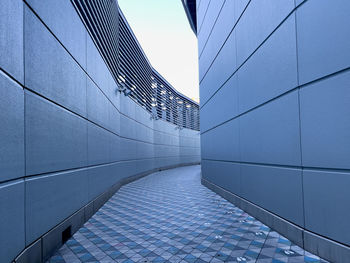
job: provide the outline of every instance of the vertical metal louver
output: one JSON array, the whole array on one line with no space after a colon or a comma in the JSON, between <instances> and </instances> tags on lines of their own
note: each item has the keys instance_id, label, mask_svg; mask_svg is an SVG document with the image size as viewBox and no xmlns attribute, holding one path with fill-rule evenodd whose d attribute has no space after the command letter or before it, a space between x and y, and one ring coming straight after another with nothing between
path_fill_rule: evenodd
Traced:
<instances>
[{"instance_id":1,"label":"vertical metal louver","mask_svg":"<svg viewBox=\"0 0 350 263\"><path fill-rule=\"evenodd\" d=\"M155 109L154 111L157 115L158 118L162 118L179 126L196 130L199 130L199 108L198 104L183 95L175 90L155 69L153 69L152 76L152 85L156 99L152 105Z\"/></svg>"},{"instance_id":2,"label":"vertical metal louver","mask_svg":"<svg viewBox=\"0 0 350 263\"><path fill-rule=\"evenodd\" d=\"M98 49L105 61L115 80L117 80L118 72L118 49L119 26L118 17L119 15L118 6L115 0L104 0L100 1L86 0L71 0L87 29L91 37L94 41Z\"/></svg>"},{"instance_id":3,"label":"vertical metal louver","mask_svg":"<svg viewBox=\"0 0 350 263\"><path fill-rule=\"evenodd\" d=\"M151 112L152 91L151 84L151 80L152 68L141 48L121 11L119 9L119 61L118 68L119 72L118 79L119 83L126 85L132 92L131 97L147 110Z\"/></svg>"},{"instance_id":4,"label":"vertical metal louver","mask_svg":"<svg viewBox=\"0 0 350 263\"><path fill-rule=\"evenodd\" d=\"M152 116L158 119L163 119L178 126L195 130L199 130L199 105L174 89L157 71L153 69L123 14L119 8L116 0L103 0L99 1L89 0L71 0L109 69L115 80L118 84L130 90L130 97L152 114Z\"/></svg>"}]
</instances>

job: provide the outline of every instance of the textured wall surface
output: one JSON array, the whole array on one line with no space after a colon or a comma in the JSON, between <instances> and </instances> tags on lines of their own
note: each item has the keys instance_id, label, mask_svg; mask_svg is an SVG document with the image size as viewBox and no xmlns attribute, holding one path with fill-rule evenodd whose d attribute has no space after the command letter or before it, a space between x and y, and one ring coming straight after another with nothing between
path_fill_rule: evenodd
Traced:
<instances>
[{"instance_id":1,"label":"textured wall surface","mask_svg":"<svg viewBox=\"0 0 350 263\"><path fill-rule=\"evenodd\" d=\"M0 6L0 185L0 262L10 262L27 246L102 193L121 179L158 168L196 162L200 161L199 132L186 129L177 129L174 125L161 120L150 120L150 114L129 98L116 92L117 86L99 53L70 1L52 0L43 2L38 0L1 0Z\"/></svg>"},{"instance_id":2,"label":"textured wall surface","mask_svg":"<svg viewBox=\"0 0 350 263\"><path fill-rule=\"evenodd\" d=\"M199 0L197 6L200 76L201 116L202 172L205 179L307 230L349 246L350 239L349 219L350 141L350 2L346 0L296 0L239 0L233 1Z\"/></svg>"}]
</instances>

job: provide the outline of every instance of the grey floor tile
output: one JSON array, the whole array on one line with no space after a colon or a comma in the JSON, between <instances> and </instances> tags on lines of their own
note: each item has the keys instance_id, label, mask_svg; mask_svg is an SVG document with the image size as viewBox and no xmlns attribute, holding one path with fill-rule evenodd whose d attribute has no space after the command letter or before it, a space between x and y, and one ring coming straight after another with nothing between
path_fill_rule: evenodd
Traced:
<instances>
[{"instance_id":1,"label":"grey floor tile","mask_svg":"<svg viewBox=\"0 0 350 263\"><path fill-rule=\"evenodd\" d=\"M254 262L264 263L273 262L326 262L305 251L240 209L200 184L199 166L192 166L159 172L148 176L122 187L48 262L63 263L91 261L104 262L141 262L145 263L152 262L158 263L167 262L176 263L183 262L187 263L216 262L241 262L245 263Z\"/></svg>"}]
</instances>

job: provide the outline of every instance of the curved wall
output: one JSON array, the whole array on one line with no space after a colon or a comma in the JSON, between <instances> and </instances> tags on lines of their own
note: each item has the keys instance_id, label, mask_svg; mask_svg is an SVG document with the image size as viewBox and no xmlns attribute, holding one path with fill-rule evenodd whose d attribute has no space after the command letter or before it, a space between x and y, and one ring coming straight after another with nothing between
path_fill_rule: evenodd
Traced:
<instances>
[{"instance_id":1,"label":"curved wall","mask_svg":"<svg viewBox=\"0 0 350 263\"><path fill-rule=\"evenodd\" d=\"M349 87L350 77L350 2L346 0L329 1L325 0L309 0L305 1L245 0L202 0L197 2L197 17L200 73L202 165L202 172L204 180L239 198L244 204L251 203L253 215L273 226L298 244L332 261L340 262L350 257L350 231L348 222L350 193L347 188L350 182L350 133L350 91Z\"/></svg>"},{"instance_id":2,"label":"curved wall","mask_svg":"<svg viewBox=\"0 0 350 263\"><path fill-rule=\"evenodd\" d=\"M144 174L162 168L200 162L199 135L197 131L184 128L180 129L175 125L160 119L156 121L146 110L129 98L118 92L113 78L70 1L55 1L29 0L25 2L18 0L5 0L0 2L0 120L1 124L0 137L0 262L10 262L26 247L30 246L47 256L55 245L52 229L59 231L60 222L71 222L73 233L99 206L93 201L119 182L123 182L132 176Z\"/></svg>"}]
</instances>

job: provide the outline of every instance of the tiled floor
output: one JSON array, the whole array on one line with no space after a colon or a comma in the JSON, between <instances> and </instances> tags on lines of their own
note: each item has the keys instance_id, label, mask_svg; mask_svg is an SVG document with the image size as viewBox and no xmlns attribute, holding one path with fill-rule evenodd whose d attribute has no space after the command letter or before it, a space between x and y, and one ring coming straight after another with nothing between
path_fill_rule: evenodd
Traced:
<instances>
[{"instance_id":1,"label":"tiled floor","mask_svg":"<svg viewBox=\"0 0 350 263\"><path fill-rule=\"evenodd\" d=\"M122 187L57 253L50 259L49 263L79 262L207 262L327 262L305 251L211 191L201 185L200 180L200 166L191 166L156 173Z\"/></svg>"}]
</instances>

